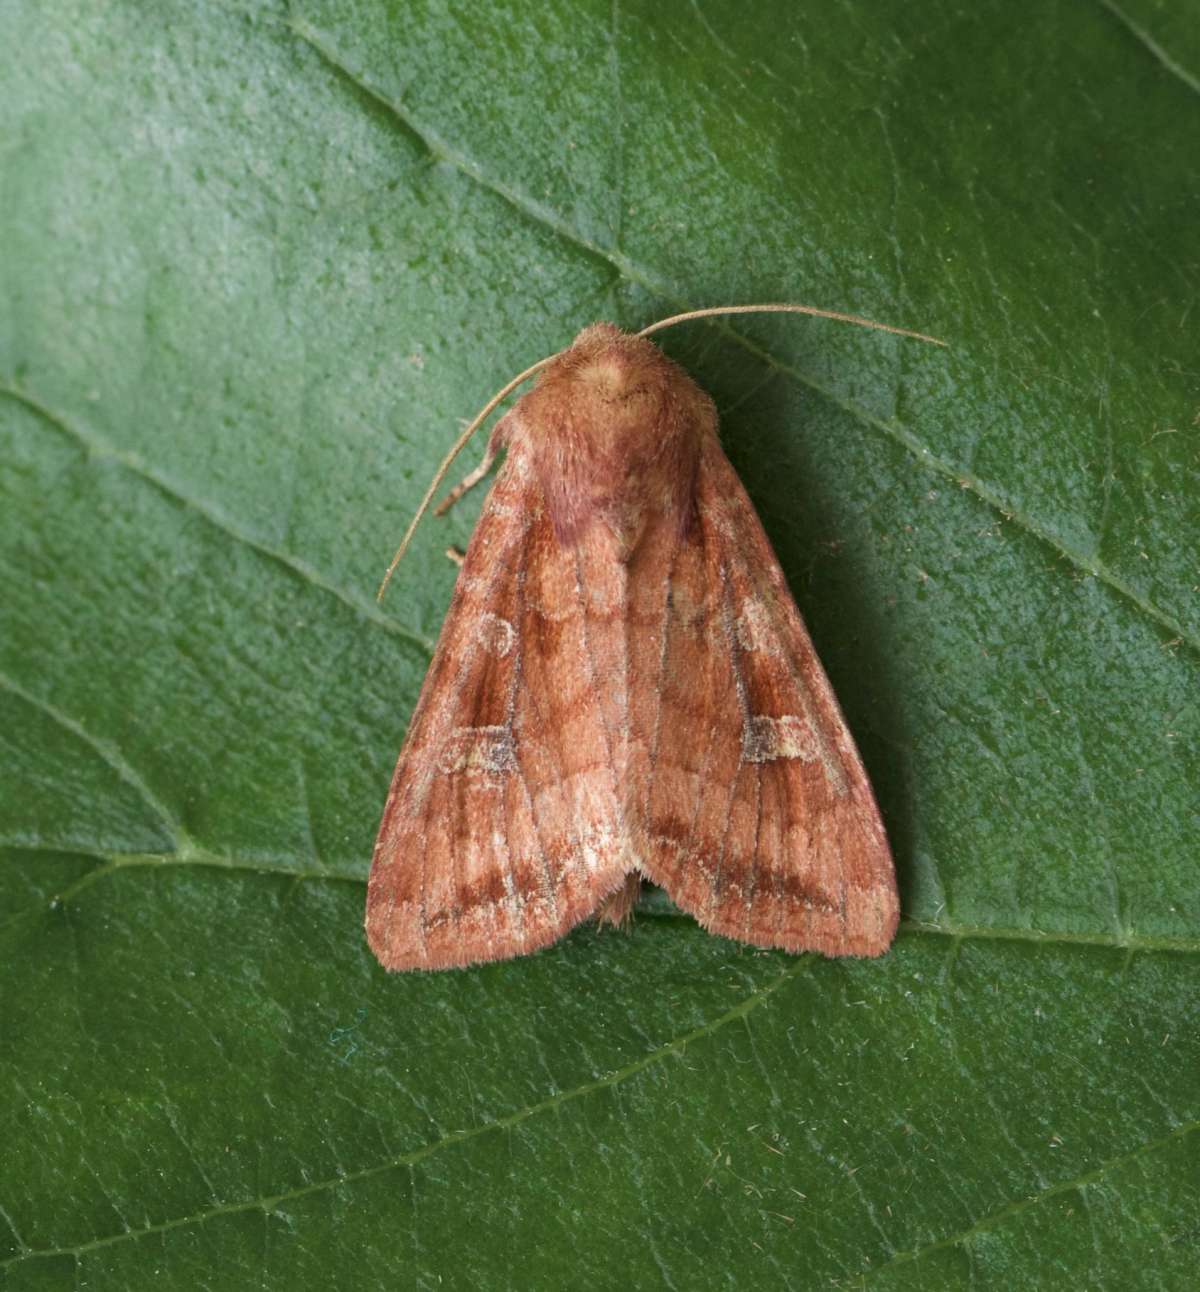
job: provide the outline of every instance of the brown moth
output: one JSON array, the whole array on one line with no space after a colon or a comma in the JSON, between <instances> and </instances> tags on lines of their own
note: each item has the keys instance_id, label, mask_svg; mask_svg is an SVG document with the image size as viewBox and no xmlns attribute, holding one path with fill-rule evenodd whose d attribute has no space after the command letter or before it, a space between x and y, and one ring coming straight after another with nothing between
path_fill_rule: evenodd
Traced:
<instances>
[{"instance_id":1,"label":"brown moth","mask_svg":"<svg viewBox=\"0 0 1200 1292\"><path fill-rule=\"evenodd\" d=\"M374 953L387 969L440 969L521 955L547 945L590 916L616 925L629 917L643 877L657 884L708 930L756 945L830 955L878 956L889 947L898 922L898 897L889 845L860 758L753 505L719 443L712 399L643 335L598 322L501 391L476 424L519 382L540 368L537 384L495 425L483 463L446 500L441 511L507 453L473 534L387 797L368 884L365 931Z\"/></svg>"}]
</instances>

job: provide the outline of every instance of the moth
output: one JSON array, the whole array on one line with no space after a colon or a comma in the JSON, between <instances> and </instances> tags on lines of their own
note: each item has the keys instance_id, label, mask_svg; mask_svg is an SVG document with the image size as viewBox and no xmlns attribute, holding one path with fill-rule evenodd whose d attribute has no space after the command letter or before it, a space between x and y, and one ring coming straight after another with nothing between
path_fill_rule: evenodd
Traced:
<instances>
[{"instance_id":1,"label":"moth","mask_svg":"<svg viewBox=\"0 0 1200 1292\"><path fill-rule=\"evenodd\" d=\"M496 423L482 462L442 504L440 512L506 454L464 556L451 603L387 796L369 878L365 922L369 946L387 969L442 969L522 955L548 945L588 917L619 925L629 918L643 878L658 885L708 930L755 945L836 956L876 956L888 949L900 907L887 837L859 755L754 506L719 444L714 402L647 335L687 318L764 308L814 313L921 336L802 305L689 312L632 335L606 322L584 328L568 348L527 370L494 399L453 449L424 498L418 520L458 450L483 418L519 383L536 372L538 382ZM415 518L387 576L411 539Z\"/></svg>"}]
</instances>

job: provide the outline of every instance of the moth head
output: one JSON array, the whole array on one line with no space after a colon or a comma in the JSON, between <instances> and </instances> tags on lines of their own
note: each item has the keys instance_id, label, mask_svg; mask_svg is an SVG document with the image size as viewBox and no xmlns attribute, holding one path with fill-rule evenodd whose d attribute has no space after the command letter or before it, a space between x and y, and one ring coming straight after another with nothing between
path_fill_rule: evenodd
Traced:
<instances>
[{"instance_id":1,"label":"moth head","mask_svg":"<svg viewBox=\"0 0 1200 1292\"><path fill-rule=\"evenodd\" d=\"M596 323L580 331L570 347L559 354L546 371L539 385L563 398L573 421L606 426L612 432L624 427L646 426L661 408L665 397L678 385L691 386L690 379L650 341L622 331L611 323Z\"/></svg>"}]
</instances>

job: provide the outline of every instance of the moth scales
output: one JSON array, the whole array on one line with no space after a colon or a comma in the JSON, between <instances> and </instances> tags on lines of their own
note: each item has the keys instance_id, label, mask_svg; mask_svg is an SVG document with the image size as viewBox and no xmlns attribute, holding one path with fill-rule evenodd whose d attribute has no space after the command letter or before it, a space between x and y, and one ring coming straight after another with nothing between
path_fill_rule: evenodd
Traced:
<instances>
[{"instance_id":1,"label":"moth scales","mask_svg":"<svg viewBox=\"0 0 1200 1292\"><path fill-rule=\"evenodd\" d=\"M495 424L482 462L437 507L440 514L506 455L476 525L387 796L368 883L366 930L371 949L387 969L442 969L517 956L548 945L587 917L618 924L630 917L643 877L663 887L677 905L714 932L759 946L873 957L887 950L897 926L899 902L888 840L861 761L755 509L719 444L713 401L647 336L688 319L747 312L808 313L944 344L922 334L808 306L772 305L690 311L629 334L606 322L585 327L565 350L539 361L506 385L458 439L435 476L379 590L381 595L456 454L507 394L535 374L538 382Z\"/></svg>"}]
</instances>

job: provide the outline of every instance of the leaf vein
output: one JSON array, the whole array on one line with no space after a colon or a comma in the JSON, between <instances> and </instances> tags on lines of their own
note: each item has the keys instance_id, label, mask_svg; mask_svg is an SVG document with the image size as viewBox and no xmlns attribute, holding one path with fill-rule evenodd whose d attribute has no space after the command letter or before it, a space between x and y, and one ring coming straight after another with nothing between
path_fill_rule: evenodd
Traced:
<instances>
[{"instance_id":1,"label":"leaf vein","mask_svg":"<svg viewBox=\"0 0 1200 1292\"><path fill-rule=\"evenodd\" d=\"M1101 7L1107 10L1147 51L1165 70L1185 84L1193 92L1200 93L1200 79L1174 60L1146 29L1137 23L1111 0L1099 0Z\"/></svg>"},{"instance_id":2,"label":"leaf vein","mask_svg":"<svg viewBox=\"0 0 1200 1292\"><path fill-rule=\"evenodd\" d=\"M411 1167L438 1152L497 1131L511 1129L544 1112L551 1112L596 1092L609 1089L676 1054L751 1012L798 975L806 962L802 960L791 965L770 982L754 991L716 1018L666 1042L649 1053L612 1072L529 1105L477 1127L449 1133L414 1150L361 1170L343 1173L275 1194L214 1206L194 1214L109 1234L80 1244L54 1249L27 1249L0 1263L0 1270L31 1259L49 1259L67 1256L79 1257L127 1240L159 1235L226 1216L261 1210L266 1214L284 1203L376 1177L406 1167Z\"/></svg>"},{"instance_id":3,"label":"leaf vein","mask_svg":"<svg viewBox=\"0 0 1200 1292\"><path fill-rule=\"evenodd\" d=\"M9 676L0 671L0 687L43 714L86 746L124 783L134 790L149 810L159 818L159 824L178 846L179 828L170 811L131 764L126 761L115 746L93 735L76 720L49 701L30 692Z\"/></svg>"},{"instance_id":4,"label":"leaf vein","mask_svg":"<svg viewBox=\"0 0 1200 1292\"><path fill-rule=\"evenodd\" d=\"M146 462L139 454L119 449L94 431L77 426L26 391L6 381L0 381L0 392L39 416L50 426L73 441L95 458L111 460L158 491L172 503L195 512L220 532L284 567L289 572L334 597L362 617L407 641L428 656L432 656L433 644L419 634L384 614L372 600L343 590L307 562L266 542L240 526L217 506L187 492L163 472Z\"/></svg>"},{"instance_id":5,"label":"leaf vein","mask_svg":"<svg viewBox=\"0 0 1200 1292\"><path fill-rule=\"evenodd\" d=\"M1098 1183L1111 1171L1127 1165L1199 1130L1200 1121L1193 1121L1176 1127L1166 1135L1150 1140L1127 1152L1109 1159L1090 1171L1047 1187L1028 1196L1003 1205L957 1233L896 1255L867 1273L864 1278L873 1278L893 1268L914 1262L931 1253L968 1243L974 1236L987 1232L1011 1218L1057 1196Z\"/></svg>"}]
</instances>

